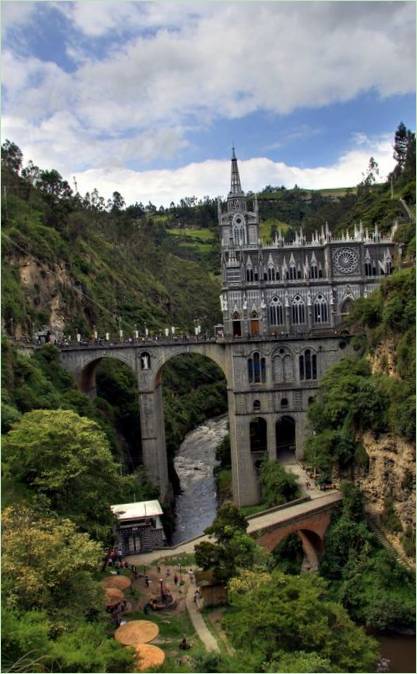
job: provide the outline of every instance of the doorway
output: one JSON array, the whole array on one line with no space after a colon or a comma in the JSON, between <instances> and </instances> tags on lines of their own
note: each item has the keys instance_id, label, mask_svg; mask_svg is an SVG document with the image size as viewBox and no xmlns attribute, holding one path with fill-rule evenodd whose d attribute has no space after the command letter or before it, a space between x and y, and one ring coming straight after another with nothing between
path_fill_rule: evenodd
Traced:
<instances>
[{"instance_id":1,"label":"doorway","mask_svg":"<svg viewBox=\"0 0 417 674\"><path fill-rule=\"evenodd\" d=\"M238 312L235 312L232 317L232 327L233 337L241 337L241 323L240 316Z\"/></svg>"},{"instance_id":2,"label":"doorway","mask_svg":"<svg viewBox=\"0 0 417 674\"><path fill-rule=\"evenodd\" d=\"M295 460L296 445L295 434L295 420L289 416L282 416L276 423L276 442L277 460L283 463L288 462L294 462Z\"/></svg>"},{"instance_id":3,"label":"doorway","mask_svg":"<svg viewBox=\"0 0 417 674\"><path fill-rule=\"evenodd\" d=\"M259 320L258 315L256 312L252 312L251 316L250 325L250 335L253 336L258 336L260 331L259 328Z\"/></svg>"}]
</instances>

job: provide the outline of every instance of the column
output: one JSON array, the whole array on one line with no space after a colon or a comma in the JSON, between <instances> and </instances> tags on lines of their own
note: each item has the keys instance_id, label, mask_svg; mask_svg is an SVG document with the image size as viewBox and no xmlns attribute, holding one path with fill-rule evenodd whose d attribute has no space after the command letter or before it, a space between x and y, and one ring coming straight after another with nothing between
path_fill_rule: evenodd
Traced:
<instances>
[{"instance_id":1,"label":"column","mask_svg":"<svg viewBox=\"0 0 417 674\"><path fill-rule=\"evenodd\" d=\"M164 500L167 494L169 485L163 409L161 385L157 385L153 389L144 391L139 390L139 405L140 413L143 462L148 472L150 480L160 488L161 500Z\"/></svg>"},{"instance_id":2,"label":"column","mask_svg":"<svg viewBox=\"0 0 417 674\"><path fill-rule=\"evenodd\" d=\"M250 417L236 414L236 410L234 394L232 391L228 391L229 424L230 432L232 475L233 499L237 506L249 505L253 505L259 502L259 490L258 481L252 459L250 449L249 427Z\"/></svg>"},{"instance_id":3,"label":"column","mask_svg":"<svg viewBox=\"0 0 417 674\"><path fill-rule=\"evenodd\" d=\"M276 420L275 415L269 415L267 418L267 440L268 454L269 460L273 461L277 461L276 440Z\"/></svg>"},{"instance_id":4,"label":"column","mask_svg":"<svg viewBox=\"0 0 417 674\"><path fill-rule=\"evenodd\" d=\"M296 425L295 430L296 452L296 457L299 461L304 457L304 444L306 437L306 412L301 412L294 415ZM303 395L306 395L306 392L303 392Z\"/></svg>"}]
</instances>

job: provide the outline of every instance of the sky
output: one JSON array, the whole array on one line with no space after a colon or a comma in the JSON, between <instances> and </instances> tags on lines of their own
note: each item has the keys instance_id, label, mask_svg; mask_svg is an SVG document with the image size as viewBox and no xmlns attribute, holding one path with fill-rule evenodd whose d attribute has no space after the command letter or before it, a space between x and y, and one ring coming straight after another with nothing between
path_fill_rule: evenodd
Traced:
<instances>
[{"instance_id":1,"label":"sky","mask_svg":"<svg viewBox=\"0 0 417 674\"><path fill-rule=\"evenodd\" d=\"M8 137L22 149L26 162L31 160L43 169L56 168L73 187L74 177L81 193L97 188L106 199L117 189L127 201L168 205L186 196L225 196L229 190L231 146L235 145L244 190L260 191L265 185L299 186L309 188L356 186L366 170L370 156L375 156L383 178L393 167L392 148L394 134L400 120L415 131L415 2L177 2L84 0L80 2L21 1L2 2L3 93L2 142Z\"/></svg>"}]
</instances>

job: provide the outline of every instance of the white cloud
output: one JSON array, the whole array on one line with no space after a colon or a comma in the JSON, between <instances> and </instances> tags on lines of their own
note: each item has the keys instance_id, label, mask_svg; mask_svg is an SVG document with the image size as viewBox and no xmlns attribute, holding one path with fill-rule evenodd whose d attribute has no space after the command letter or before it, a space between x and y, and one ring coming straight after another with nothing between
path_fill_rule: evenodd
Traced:
<instances>
[{"instance_id":1,"label":"white cloud","mask_svg":"<svg viewBox=\"0 0 417 674\"><path fill-rule=\"evenodd\" d=\"M104 58L89 57L80 49L78 66L73 73L64 72L54 64L37 61L35 77L26 76L25 87L17 88L13 73L5 73L6 109L9 114L25 111L28 119L47 116L69 108L83 119L84 126L99 131L121 132L126 128L149 129L158 124L183 125L186 120L209 120L221 117L237 118L259 110L286 115L298 107L318 107L348 100L367 90L375 89L383 96L413 91L415 86L414 37L414 5L410 3L213 3L190 6L177 3L109 3L85 2L56 4L84 34L93 37L128 28L136 33L113 44ZM18 68L24 69L26 60L13 57ZM156 30L144 34L141 29L150 25ZM34 66L34 59L27 59L29 74ZM73 42L69 47L70 53L77 55ZM176 25L176 30L169 29L171 23Z\"/></svg>"},{"instance_id":2,"label":"white cloud","mask_svg":"<svg viewBox=\"0 0 417 674\"><path fill-rule=\"evenodd\" d=\"M3 31L15 27L20 27L30 22L37 7L37 3L33 2L13 1L15 2L6 1L1 2L1 14Z\"/></svg>"},{"instance_id":3,"label":"white cloud","mask_svg":"<svg viewBox=\"0 0 417 674\"><path fill-rule=\"evenodd\" d=\"M213 197L226 194L229 188L230 170L230 160L218 161L210 160L199 163L195 163L173 170L134 171L121 167L111 167L87 170L76 174L77 181L80 191L85 192L97 188L101 194L107 198L116 190L122 193L127 203L138 201L167 205L172 201L177 202L185 196L203 197L208 194ZM244 190L258 191L268 184L290 187L298 186L312 189L355 186L362 178L362 173L366 170L370 155L374 156L379 165L381 180L393 169L391 135L385 135L375 139L367 139L360 147L354 146L342 155L334 165L324 167L302 168L260 157L238 162Z\"/></svg>"}]
</instances>

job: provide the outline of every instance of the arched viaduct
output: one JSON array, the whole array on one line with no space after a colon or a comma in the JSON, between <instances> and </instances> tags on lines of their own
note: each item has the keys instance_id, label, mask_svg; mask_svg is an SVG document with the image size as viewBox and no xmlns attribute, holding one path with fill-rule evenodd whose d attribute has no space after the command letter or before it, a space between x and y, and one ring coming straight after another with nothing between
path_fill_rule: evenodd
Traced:
<instances>
[{"instance_id":1,"label":"arched viaduct","mask_svg":"<svg viewBox=\"0 0 417 674\"><path fill-rule=\"evenodd\" d=\"M248 533L252 535L260 545L271 552L291 534L296 533L301 541L305 555L304 570L317 570L320 557L324 549L324 540L326 532L331 520L332 511L342 499L341 493L337 491L333 492L317 498L254 518L249 521Z\"/></svg>"},{"instance_id":2,"label":"arched viaduct","mask_svg":"<svg viewBox=\"0 0 417 674\"><path fill-rule=\"evenodd\" d=\"M92 397L96 394L95 374L99 362L104 358L113 358L126 364L135 375L139 394L139 407L143 460L151 480L159 486L163 499L168 490L168 477L161 384L161 372L165 363L181 354L197 354L209 358L222 370L226 380L231 451L233 496L237 505L252 505L259 502L258 466L262 458L267 456L272 460L278 459L282 451L292 452L298 459L302 458L307 428L307 409L315 394L322 376L327 368L339 360L342 354L340 337L332 331L327 335L290 337L229 340L222 339L134 342L115 344L81 344L60 347L62 364L75 378L81 391ZM306 380L298 365L305 353L314 354L314 376Z\"/></svg>"}]
</instances>

